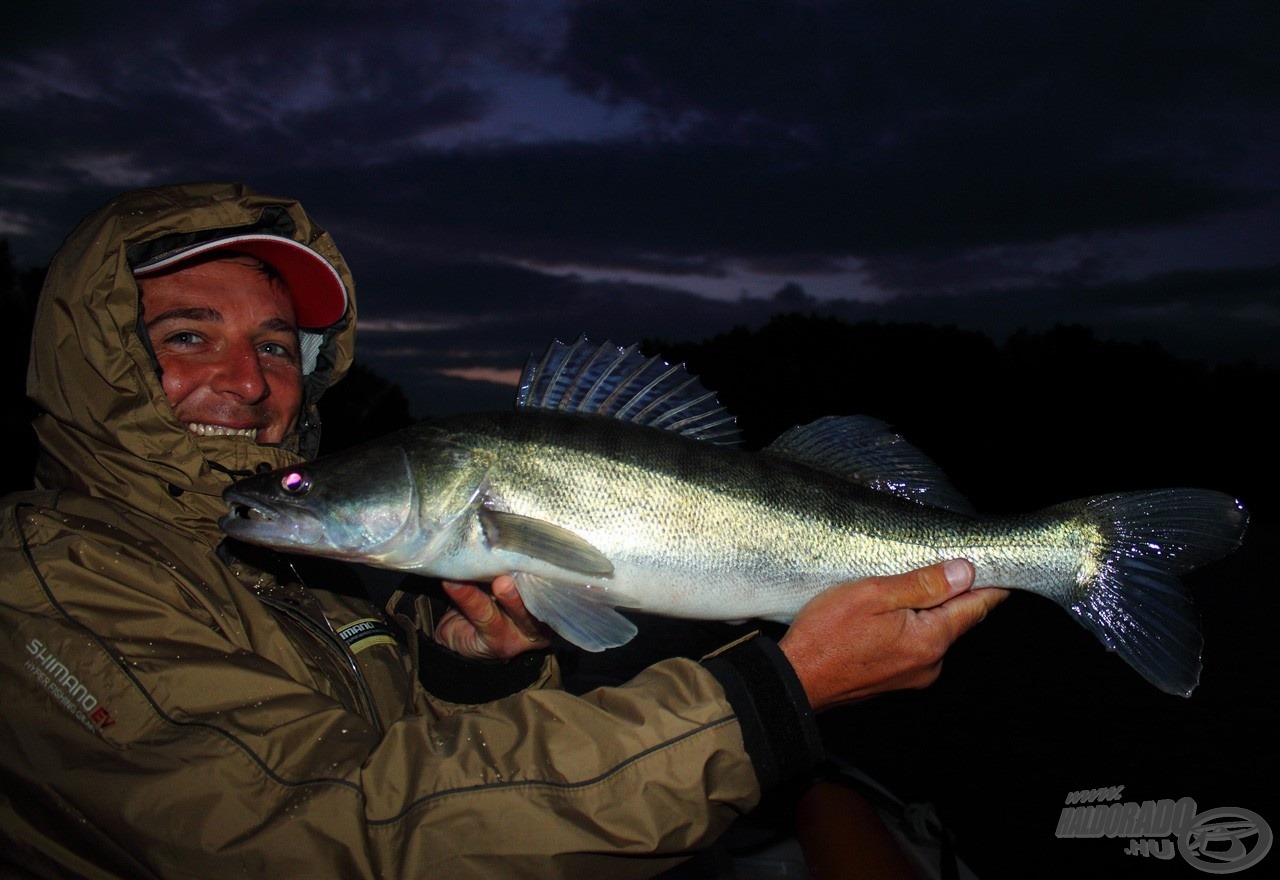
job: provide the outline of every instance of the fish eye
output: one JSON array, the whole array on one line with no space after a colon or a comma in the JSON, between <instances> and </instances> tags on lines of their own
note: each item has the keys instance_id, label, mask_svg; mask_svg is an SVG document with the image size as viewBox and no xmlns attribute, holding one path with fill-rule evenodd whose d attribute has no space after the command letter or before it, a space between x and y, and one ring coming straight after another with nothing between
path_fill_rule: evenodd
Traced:
<instances>
[{"instance_id":1,"label":"fish eye","mask_svg":"<svg viewBox=\"0 0 1280 880\"><path fill-rule=\"evenodd\" d=\"M312 482L305 472L300 470L291 470L285 474L281 479L281 487L287 493L295 495L307 494L312 487Z\"/></svg>"}]
</instances>

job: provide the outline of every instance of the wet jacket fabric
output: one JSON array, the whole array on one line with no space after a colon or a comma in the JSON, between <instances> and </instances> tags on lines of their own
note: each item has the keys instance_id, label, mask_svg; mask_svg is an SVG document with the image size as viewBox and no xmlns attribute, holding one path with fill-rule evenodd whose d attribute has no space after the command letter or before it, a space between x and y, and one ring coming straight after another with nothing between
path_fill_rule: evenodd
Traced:
<instances>
[{"instance_id":1,"label":"wet jacket fabric","mask_svg":"<svg viewBox=\"0 0 1280 880\"><path fill-rule=\"evenodd\" d=\"M666 659L624 685L575 696L559 689L553 661L534 655L497 667L439 658L426 599L401 592L376 607L343 566L233 547L217 529L222 490L238 475L291 464L315 453L317 438L316 400L351 364L356 317L351 275L329 237L295 203L236 184L199 184L130 193L86 219L54 258L38 309L28 384L41 449L34 490L5 497L0 516L0 876L79 877L581 877L600 870L617 877L653 875L712 840L735 816L755 806L764 787L808 768L819 748L795 678L772 643L756 638L704 662ZM335 266L349 289L347 319L325 332L317 365L306 379L307 416L298 435L276 449L237 437L197 437L180 425L168 405L141 327L138 290L128 267L155 250L239 228L257 228L305 242Z\"/></svg>"}]
</instances>

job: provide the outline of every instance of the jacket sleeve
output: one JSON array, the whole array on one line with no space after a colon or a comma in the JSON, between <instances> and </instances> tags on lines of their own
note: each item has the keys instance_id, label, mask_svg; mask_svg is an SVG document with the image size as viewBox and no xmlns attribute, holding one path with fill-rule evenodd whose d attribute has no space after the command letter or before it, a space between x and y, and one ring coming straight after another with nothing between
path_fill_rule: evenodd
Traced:
<instances>
[{"instance_id":1,"label":"jacket sleeve","mask_svg":"<svg viewBox=\"0 0 1280 880\"><path fill-rule=\"evenodd\" d=\"M752 633L708 655L702 662L721 685L734 711L743 734L744 746L751 758L762 787L767 790L781 784L806 778L822 758L824 749L808 699L795 672L775 642Z\"/></svg>"},{"instance_id":2,"label":"jacket sleeve","mask_svg":"<svg viewBox=\"0 0 1280 880\"><path fill-rule=\"evenodd\" d=\"M755 806L762 792L758 762L771 746L762 718L787 681L773 681L773 697L760 697L761 658L740 663L675 659L657 663L626 684L577 696L555 689L534 689L439 716L412 710L380 732L314 681L238 646L225 621L205 619L167 565L136 546L94 547L68 531L24 552L6 552L3 562L0 752L6 791L0 802L0 826L14 858L53 876L112 877L332 876L337 877L577 877L601 870L618 877L653 876L712 841L737 815ZM734 705L744 706L756 730L746 736Z\"/></svg>"}]
</instances>

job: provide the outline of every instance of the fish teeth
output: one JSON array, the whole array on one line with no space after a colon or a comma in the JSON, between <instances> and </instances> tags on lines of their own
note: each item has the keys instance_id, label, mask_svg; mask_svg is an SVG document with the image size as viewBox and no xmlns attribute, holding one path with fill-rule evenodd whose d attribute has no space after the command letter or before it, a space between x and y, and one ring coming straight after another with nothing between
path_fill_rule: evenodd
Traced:
<instances>
[{"instance_id":1,"label":"fish teeth","mask_svg":"<svg viewBox=\"0 0 1280 880\"><path fill-rule=\"evenodd\" d=\"M257 430L252 428L236 429L215 425L195 423L190 423L186 426L190 432L198 436L243 436L249 438L256 438Z\"/></svg>"}]
</instances>

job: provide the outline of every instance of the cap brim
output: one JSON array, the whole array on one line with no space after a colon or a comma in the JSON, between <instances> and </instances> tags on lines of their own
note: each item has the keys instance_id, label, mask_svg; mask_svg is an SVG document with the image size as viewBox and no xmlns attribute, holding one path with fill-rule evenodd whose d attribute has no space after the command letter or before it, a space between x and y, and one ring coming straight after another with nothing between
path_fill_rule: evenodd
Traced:
<instances>
[{"instance_id":1,"label":"cap brim","mask_svg":"<svg viewBox=\"0 0 1280 880\"><path fill-rule=\"evenodd\" d=\"M133 268L134 275L141 277L168 269L195 257L222 251L234 251L252 256L271 266L281 277L292 298L298 326L304 328L322 328L334 324L346 313L347 293L341 277L331 263L314 250L294 240L271 234L253 233L225 237L172 251Z\"/></svg>"}]
</instances>

